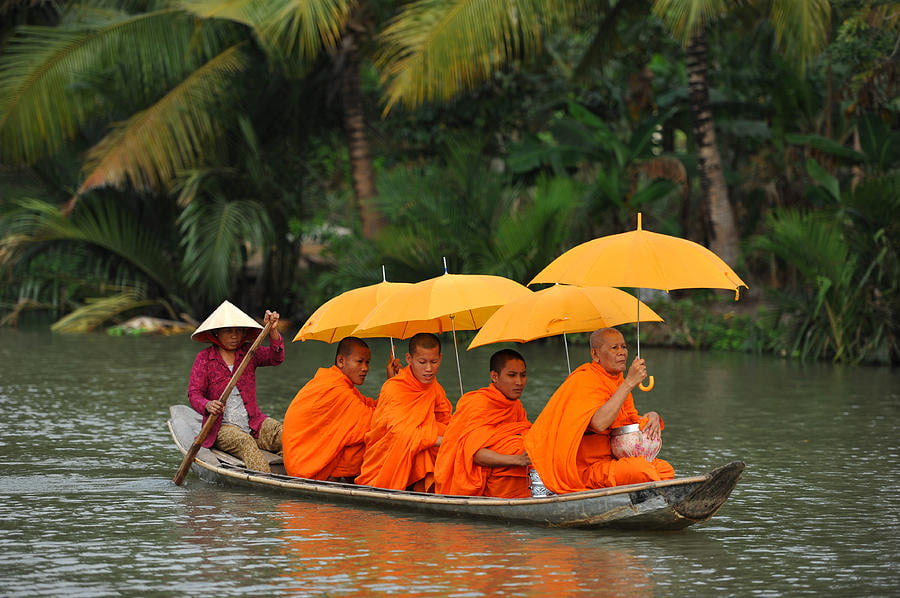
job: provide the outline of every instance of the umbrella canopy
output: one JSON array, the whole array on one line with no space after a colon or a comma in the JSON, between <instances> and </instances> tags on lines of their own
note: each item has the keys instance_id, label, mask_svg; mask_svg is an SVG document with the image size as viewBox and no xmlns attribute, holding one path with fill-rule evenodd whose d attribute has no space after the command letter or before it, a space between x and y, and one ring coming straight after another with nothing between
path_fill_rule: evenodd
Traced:
<instances>
[{"instance_id":1,"label":"umbrella canopy","mask_svg":"<svg viewBox=\"0 0 900 598\"><path fill-rule=\"evenodd\" d=\"M353 333L362 320L371 312L373 308L401 289L413 286L409 283L380 282L375 284L347 291L323 303L307 320L292 341L318 340L330 343L337 342ZM376 334L362 336L381 336Z\"/></svg>"},{"instance_id":2,"label":"umbrella canopy","mask_svg":"<svg viewBox=\"0 0 900 598\"><path fill-rule=\"evenodd\" d=\"M453 334L461 395L463 390L455 332L459 330L474 330L480 328L500 306L520 296L526 296L531 293L525 286L504 277L489 275L470 275L450 274L445 271L443 275L414 284L397 292L375 307L354 332L358 335L373 336L388 336L396 338L409 338L420 332L442 333L450 330Z\"/></svg>"},{"instance_id":3,"label":"umbrella canopy","mask_svg":"<svg viewBox=\"0 0 900 598\"><path fill-rule=\"evenodd\" d=\"M626 292L610 287L582 287L566 285L556 285L516 299L500 307L484 325L469 345L468 349L496 342L527 342L540 338L570 333L587 332L603 328L636 321L636 298ZM641 303L640 321L660 322L662 318L646 305Z\"/></svg>"},{"instance_id":4,"label":"umbrella canopy","mask_svg":"<svg viewBox=\"0 0 900 598\"><path fill-rule=\"evenodd\" d=\"M727 264L707 248L688 240L643 230L641 224L641 214L638 214L637 230L598 238L579 245L562 254L535 276L529 284L542 283L564 283L583 286L606 286L661 289L666 290L686 288L718 288L736 290L747 286Z\"/></svg>"},{"instance_id":5,"label":"umbrella canopy","mask_svg":"<svg viewBox=\"0 0 900 598\"><path fill-rule=\"evenodd\" d=\"M391 336L395 338L408 338L420 332L439 333L458 330L475 330L481 327L499 307L518 297L530 295L531 291L517 282L500 276L484 275L446 274L413 284L398 291L376 306L355 330L353 334L369 336Z\"/></svg>"},{"instance_id":6,"label":"umbrella canopy","mask_svg":"<svg viewBox=\"0 0 900 598\"><path fill-rule=\"evenodd\" d=\"M748 287L727 264L707 248L688 240L643 230L640 213L638 213L637 230L598 238L579 245L562 254L535 276L529 284L542 283L564 283L582 286L606 286L661 289L666 290L685 288L718 288L734 290L737 301L740 286ZM651 390L654 376L649 376L649 386L639 385L640 390ZM639 330L636 354L640 357ZM639 300L636 310L639 315L640 305Z\"/></svg>"}]
</instances>

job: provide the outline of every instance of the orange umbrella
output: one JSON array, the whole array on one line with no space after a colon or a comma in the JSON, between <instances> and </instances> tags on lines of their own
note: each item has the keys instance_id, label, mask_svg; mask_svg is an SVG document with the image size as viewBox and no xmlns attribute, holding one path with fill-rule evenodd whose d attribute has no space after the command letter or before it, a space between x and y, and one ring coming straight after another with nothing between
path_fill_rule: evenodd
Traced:
<instances>
[{"instance_id":1,"label":"orange umbrella","mask_svg":"<svg viewBox=\"0 0 900 598\"><path fill-rule=\"evenodd\" d=\"M320 340L329 343L337 342L354 332L361 321L371 312L373 308L398 291L411 285L406 283L383 282L347 291L325 302L308 318L292 341Z\"/></svg>"},{"instance_id":2,"label":"orange umbrella","mask_svg":"<svg viewBox=\"0 0 900 598\"><path fill-rule=\"evenodd\" d=\"M565 335L569 333L586 332L635 321L635 297L623 291L610 287L582 287L567 285L556 285L516 299L500 307L484 325L469 345L468 349L496 342L528 342L536 339L563 334L568 365L569 359ZM663 319L646 305L642 304L641 320L659 322Z\"/></svg>"},{"instance_id":3,"label":"orange umbrella","mask_svg":"<svg viewBox=\"0 0 900 598\"><path fill-rule=\"evenodd\" d=\"M564 283L585 286L645 287L667 290L682 288L718 288L735 290L737 300L739 286L748 287L727 264L707 248L688 240L643 230L638 212L637 230L598 238L574 247L557 258L528 283ZM640 386L648 391L654 380L651 375L649 387ZM638 356L640 356L640 347L638 338ZM638 301L637 309L639 314L640 305Z\"/></svg>"},{"instance_id":4,"label":"orange umbrella","mask_svg":"<svg viewBox=\"0 0 900 598\"><path fill-rule=\"evenodd\" d=\"M311 315L299 330L293 341L319 340L329 343L337 342L350 335L372 308L399 290L411 284L407 283L387 283L384 266L382 266L383 282L347 291L325 302ZM394 358L394 349L393 338L391 338L391 358Z\"/></svg>"},{"instance_id":5,"label":"orange umbrella","mask_svg":"<svg viewBox=\"0 0 900 598\"><path fill-rule=\"evenodd\" d=\"M354 334L369 336L389 336L397 338L408 338L420 332L440 333L449 331L453 333L461 395L462 385L455 331L479 329L500 306L514 299L532 293L525 286L504 277L489 275L464 275L447 273L445 263L445 273L440 276L413 284L396 292L374 308L355 330Z\"/></svg>"}]
</instances>

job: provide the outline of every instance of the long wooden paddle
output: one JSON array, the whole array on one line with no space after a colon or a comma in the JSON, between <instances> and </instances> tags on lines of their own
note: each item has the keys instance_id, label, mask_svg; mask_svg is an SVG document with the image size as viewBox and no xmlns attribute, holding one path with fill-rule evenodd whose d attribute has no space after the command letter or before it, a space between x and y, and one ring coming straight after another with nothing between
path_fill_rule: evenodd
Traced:
<instances>
[{"instance_id":1,"label":"long wooden paddle","mask_svg":"<svg viewBox=\"0 0 900 598\"><path fill-rule=\"evenodd\" d=\"M222 414L216 416L209 416L185 456L173 479L175 485L181 485L203 443ZM241 376L245 368L249 364L254 353L264 338L270 331L272 323L268 322L243 358L228 384L222 393L218 400L224 404Z\"/></svg>"}]
</instances>

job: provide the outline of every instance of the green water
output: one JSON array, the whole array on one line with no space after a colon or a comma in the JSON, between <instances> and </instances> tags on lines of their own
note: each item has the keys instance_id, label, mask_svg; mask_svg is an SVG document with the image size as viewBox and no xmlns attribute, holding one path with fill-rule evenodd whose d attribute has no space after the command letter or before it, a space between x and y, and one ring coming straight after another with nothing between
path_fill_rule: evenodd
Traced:
<instances>
[{"instance_id":1,"label":"green water","mask_svg":"<svg viewBox=\"0 0 900 598\"><path fill-rule=\"evenodd\" d=\"M437 518L312 502L205 484L191 473L181 488L170 481L180 462L165 425L169 404L186 403L186 382L195 353L203 347L184 338L108 338L102 335L74 336L0 329L0 401L3 433L0 437L0 593L7 596L69 595L348 596L400 594L455 596L510 595L584 595L611 592L640 596L729 595L894 595L900 591L900 476L895 472L900 451L900 371L885 369L803 365L771 358L644 349L657 387L636 397L639 411L657 410L666 421L662 456L675 466L677 475L695 475L732 460L744 459L748 469L729 500L711 521L679 532L587 532ZM333 346L309 342L288 344L284 365L257 371L262 410L280 418L298 388L333 357ZM530 371L524 403L532 420L568 370L560 338L524 349ZM461 367L466 391L487 383L488 347L463 354ZM374 343L374 368L362 391L374 396L382 380L387 344ZM447 348L439 379L454 402L459 393L452 347ZM571 347L573 367L583 361L584 347Z\"/></svg>"}]
</instances>

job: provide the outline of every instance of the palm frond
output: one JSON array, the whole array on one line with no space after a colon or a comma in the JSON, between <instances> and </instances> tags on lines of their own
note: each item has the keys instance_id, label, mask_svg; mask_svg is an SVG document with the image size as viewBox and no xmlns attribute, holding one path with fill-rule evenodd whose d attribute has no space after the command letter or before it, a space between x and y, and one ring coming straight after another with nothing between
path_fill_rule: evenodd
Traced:
<instances>
[{"instance_id":1,"label":"palm frond","mask_svg":"<svg viewBox=\"0 0 900 598\"><path fill-rule=\"evenodd\" d=\"M135 73L150 73L143 85L153 85L163 88L180 78L187 67L194 27L187 14L173 9L135 15L118 15L110 21L55 27L21 27L0 58L0 151L5 158L15 162L32 162L53 152L74 136L89 117L103 111L102 98L83 83L95 74L120 65Z\"/></svg>"},{"instance_id":2,"label":"palm frond","mask_svg":"<svg viewBox=\"0 0 900 598\"><path fill-rule=\"evenodd\" d=\"M795 61L802 71L811 59L826 46L830 22L830 4L828 0L772 0L770 19L773 24L778 45L784 49L786 55Z\"/></svg>"},{"instance_id":3,"label":"palm frond","mask_svg":"<svg viewBox=\"0 0 900 598\"><path fill-rule=\"evenodd\" d=\"M660 17L666 26L683 44L687 45L695 35L704 29L708 22L727 13L735 8L735 2L731 0L655 0L653 7L653 13Z\"/></svg>"},{"instance_id":4,"label":"palm frond","mask_svg":"<svg viewBox=\"0 0 900 598\"><path fill-rule=\"evenodd\" d=\"M503 216L492 235L492 250L487 262L479 265L487 271L522 281L527 281L539 272L544 266L561 253L569 237L573 220L581 195L578 185L572 178L541 179L538 182L533 201L516 211Z\"/></svg>"},{"instance_id":5,"label":"palm frond","mask_svg":"<svg viewBox=\"0 0 900 598\"><path fill-rule=\"evenodd\" d=\"M208 147L223 134L220 122L209 108L213 103L226 94L231 75L245 68L246 58L240 44L229 48L205 64L153 105L135 115L115 129L88 152L85 161L86 178L78 190L78 196L96 187L109 186L122 188L128 183L139 189L159 188L170 183L179 171L199 163Z\"/></svg>"},{"instance_id":6,"label":"palm frond","mask_svg":"<svg viewBox=\"0 0 900 598\"><path fill-rule=\"evenodd\" d=\"M126 289L114 295L87 300L85 304L71 312L50 326L52 331L66 333L84 333L92 331L105 322L124 312L151 305L157 305L158 301L146 299L138 289Z\"/></svg>"},{"instance_id":7,"label":"palm frond","mask_svg":"<svg viewBox=\"0 0 900 598\"><path fill-rule=\"evenodd\" d=\"M23 199L18 202L19 211L8 219L7 233L0 241L0 265L12 263L21 251L38 244L56 241L69 241L83 243L104 249L130 264L137 270L143 273L167 292L175 294L176 284L171 274L172 268L165 258L165 252L159 239L149 231L132 215L128 213L118 204L111 201L83 202L70 218L63 215L57 207L41 200Z\"/></svg>"},{"instance_id":8,"label":"palm frond","mask_svg":"<svg viewBox=\"0 0 900 598\"><path fill-rule=\"evenodd\" d=\"M261 43L268 49L289 58L297 58L302 63L311 63L323 48L329 49L335 47L356 0L182 0L181 4L186 10L205 18L228 19L245 25L253 29Z\"/></svg>"},{"instance_id":9,"label":"palm frond","mask_svg":"<svg viewBox=\"0 0 900 598\"><path fill-rule=\"evenodd\" d=\"M411 108L429 100L447 100L487 79L499 66L516 57L534 54L540 47L544 30L555 23L567 21L583 3L561 0L418 0L405 8L390 24L381 36L383 46L376 59L388 84L385 113L399 102Z\"/></svg>"},{"instance_id":10,"label":"palm frond","mask_svg":"<svg viewBox=\"0 0 900 598\"><path fill-rule=\"evenodd\" d=\"M179 219L179 224L183 237L182 243L184 250L182 269L186 284L199 286L211 297L227 295L231 289L229 285L236 270L243 265L247 254L257 251L265 251L271 241L270 236L271 224L265 211L257 202L243 200L227 201L219 199L205 202L195 199L185 209Z\"/></svg>"}]
</instances>

